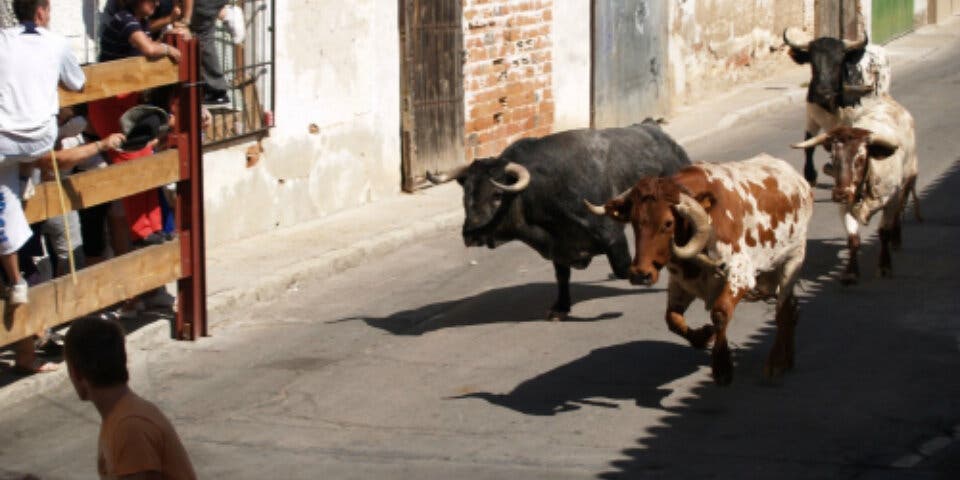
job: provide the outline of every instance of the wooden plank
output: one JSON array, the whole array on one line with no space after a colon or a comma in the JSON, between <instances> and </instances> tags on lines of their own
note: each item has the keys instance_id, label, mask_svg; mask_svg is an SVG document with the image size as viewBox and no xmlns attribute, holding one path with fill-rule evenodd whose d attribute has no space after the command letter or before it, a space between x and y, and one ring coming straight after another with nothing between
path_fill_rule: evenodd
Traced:
<instances>
[{"instance_id":1,"label":"wooden plank","mask_svg":"<svg viewBox=\"0 0 960 480\"><path fill-rule=\"evenodd\" d=\"M124 59L93 64L83 67L86 78L86 83L82 92L75 92L64 89L62 84L59 88L60 107L64 107L110 97L120 94L152 88L179 82L179 67L167 58L151 61L141 56Z\"/></svg>"},{"instance_id":2,"label":"wooden plank","mask_svg":"<svg viewBox=\"0 0 960 480\"><path fill-rule=\"evenodd\" d=\"M180 179L179 155L176 149L170 149L154 155L125 162L105 168L79 173L62 179L66 204L69 210L77 210L124 197L174 182ZM34 223L54 216L63 215L55 182L49 181L37 186L35 195L24 203L24 212L29 223Z\"/></svg>"},{"instance_id":3,"label":"wooden plank","mask_svg":"<svg viewBox=\"0 0 960 480\"><path fill-rule=\"evenodd\" d=\"M5 300L0 302L3 321L0 327L0 347L40 333L45 329L54 327L177 280L181 277L179 238L169 242L141 249L78 271L78 283L74 285L69 275L36 285L29 290L30 303L8 310Z\"/></svg>"}]
</instances>

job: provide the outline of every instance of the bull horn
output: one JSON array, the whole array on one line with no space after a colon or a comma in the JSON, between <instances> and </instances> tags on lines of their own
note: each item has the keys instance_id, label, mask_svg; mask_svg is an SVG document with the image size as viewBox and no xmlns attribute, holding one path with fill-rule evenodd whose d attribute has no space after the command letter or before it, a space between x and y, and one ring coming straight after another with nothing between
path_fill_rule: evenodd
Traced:
<instances>
[{"instance_id":1,"label":"bull horn","mask_svg":"<svg viewBox=\"0 0 960 480\"><path fill-rule=\"evenodd\" d=\"M489 181L497 188L506 192L516 193L522 191L527 188L530 182L531 176L527 168L519 164L510 161L504 168L505 172L512 174L517 177L517 181L510 185L502 184L492 179Z\"/></svg>"},{"instance_id":2,"label":"bull horn","mask_svg":"<svg viewBox=\"0 0 960 480\"><path fill-rule=\"evenodd\" d=\"M583 198L583 202L591 213L598 216L606 216L606 211L604 206L598 206L593 204L589 201Z\"/></svg>"},{"instance_id":3,"label":"bull horn","mask_svg":"<svg viewBox=\"0 0 960 480\"><path fill-rule=\"evenodd\" d=\"M470 164L459 166L448 172L434 174L428 170L425 175L427 180L436 185L443 184L458 178L466 172L470 165Z\"/></svg>"},{"instance_id":4,"label":"bull horn","mask_svg":"<svg viewBox=\"0 0 960 480\"><path fill-rule=\"evenodd\" d=\"M851 85L845 84L843 87L844 93L850 95L868 95L874 91L874 87L871 85Z\"/></svg>"},{"instance_id":5,"label":"bull horn","mask_svg":"<svg viewBox=\"0 0 960 480\"><path fill-rule=\"evenodd\" d=\"M789 27L784 30L783 37L784 42L791 48L800 51L808 51L811 40L809 38L804 41L800 41L796 37L797 33L803 33L793 27Z\"/></svg>"},{"instance_id":6,"label":"bull horn","mask_svg":"<svg viewBox=\"0 0 960 480\"><path fill-rule=\"evenodd\" d=\"M691 239L682 247L671 241L671 251L673 256L680 259L687 259L696 258L700 260L705 260L700 257L702 251L706 246L712 234L713 230L711 223L711 219L701 204L688 195L680 192L680 202L676 206L677 212L692 223L694 227L694 233Z\"/></svg>"},{"instance_id":7,"label":"bull horn","mask_svg":"<svg viewBox=\"0 0 960 480\"><path fill-rule=\"evenodd\" d=\"M886 134L873 132L870 135L868 143L890 149L895 150L900 146L899 142L894 138Z\"/></svg>"},{"instance_id":8,"label":"bull horn","mask_svg":"<svg viewBox=\"0 0 960 480\"><path fill-rule=\"evenodd\" d=\"M843 40L843 43L845 51L849 51L861 49L865 48L868 43L868 37L864 33L859 40Z\"/></svg>"},{"instance_id":9,"label":"bull horn","mask_svg":"<svg viewBox=\"0 0 960 480\"><path fill-rule=\"evenodd\" d=\"M791 148L798 149L804 149L813 147L817 146L821 144L829 138L829 132L822 132L816 136L799 143L791 145Z\"/></svg>"}]
</instances>

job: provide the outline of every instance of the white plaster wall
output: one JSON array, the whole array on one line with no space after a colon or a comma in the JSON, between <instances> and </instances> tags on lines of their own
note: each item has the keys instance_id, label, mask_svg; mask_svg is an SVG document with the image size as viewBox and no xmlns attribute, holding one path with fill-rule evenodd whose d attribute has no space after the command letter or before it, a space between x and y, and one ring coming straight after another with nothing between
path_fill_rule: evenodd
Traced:
<instances>
[{"instance_id":1,"label":"white plaster wall","mask_svg":"<svg viewBox=\"0 0 960 480\"><path fill-rule=\"evenodd\" d=\"M928 0L914 0L914 22L916 26L920 26L929 23L927 14L928 10Z\"/></svg>"},{"instance_id":2,"label":"white plaster wall","mask_svg":"<svg viewBox=\"0 0 960 480\"><path fill-rule=\"evenodd\" d=\"M347 5L335 0L290 0L277 2L276 27L276 88L275 127L263 142L264 155L257 165L247 169L245 158L246 145L204 153L205 186L208 241L214 245L314 219L348 208L358 206L398 192L400 184L399 37L396 1L356 0ZM310 124L318 126L318 133L310 133Z\"/></svg>"},{"instance_id":3,"label":"white plaster wall","mask_svg":"<svg viewBox=\"0 0 960 480\"><path fill-rule=\"evenodd\" d=\"M95 27L99 19L97 18L105 0L51 0L51 29L68 38L75 54L81 63L95 62L96 58L96 31Z\"/></svg>"},{"instance_id":4,"label":"white plaster wall","mask_svg":"<svg viewBox=\"0 0 960 480\"><path fill-rule=\"evenodd\" d=\"M590 123L590 107L591 43L590 38L591 2L580 0L553 0L553 15L554 23L552 28L553 44L553 84L555 104L555 113L554 126L556 131L588 127Z\"/></svg>"}]
</instances>

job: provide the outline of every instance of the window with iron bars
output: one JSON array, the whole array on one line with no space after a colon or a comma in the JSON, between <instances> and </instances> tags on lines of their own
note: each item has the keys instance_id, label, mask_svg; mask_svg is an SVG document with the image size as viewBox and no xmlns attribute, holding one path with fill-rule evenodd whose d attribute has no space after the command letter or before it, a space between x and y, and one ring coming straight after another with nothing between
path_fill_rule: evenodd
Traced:
<instances>
[{"instance_id":1,"label":"window with iron bars","mask_svg":"<svg viewBox=\"0 0 960 480\"><path fill-rule=\"evenodd\" d=\"M240 139L264 136L273 125L273 111L275 102L274 79L274 62L275 40L274 36L275 0L236 0L232 2L243 10L246 28L246 37L241 45L234 45L229 35L221 28L216 35L216 46L230 90L228 94L229 101L226 105L207 106L213 117L211 123L204 133L203 147L210 148Z\"/></svg>"}]
</instances>

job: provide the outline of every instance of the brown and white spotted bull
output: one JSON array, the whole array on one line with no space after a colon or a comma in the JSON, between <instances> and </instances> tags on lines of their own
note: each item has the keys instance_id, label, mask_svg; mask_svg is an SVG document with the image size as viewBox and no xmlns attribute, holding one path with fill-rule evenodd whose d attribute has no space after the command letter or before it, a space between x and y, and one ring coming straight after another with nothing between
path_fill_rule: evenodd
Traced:
<instances>
[{"instance_id":1,"label":"brown and white spotted bull","mask_svg":"<svg viewBox=\"0 0 960 480\"><path fill-rule=\"evenodd\" d=\"M748 160L721 164L698 163L666 178L644 177L634 187L600 207L585 202L591 211L633 225L636 253L630 268L630 279L633 284L654 285L663 266L670 272L666 321L670 330L686 339L696 348L705 348L713 339L712 362L713 379L719 384L728 384L732 379L732 360L725 333L736 306L742 299L777 298L777 336L764 370L766 377L776 376L793 366L794 330L798 312L793 290L805 255L807 228L812 214L813 200L808 182L785 161L763 154ZM684 313L692 302L699 297L711 314L712 324L691 330L685 323Z\"/></svg>"},{"instance_id":2,"label":"brown and white spotted bull","mask_svg":"<svg viewBox=\"0 0 960 480\"><path fill-rule=\"evenodd\" d=\"M890 248L899 249L901 242L901 215L910 194L914 200L914 212L918 221L922 221L915 186L918 173L914 120L909 112L889 96L882 95L865 99L860 109L844 110L842 125L792 147L811 148L822 145L832 154L832 174L837 178L832 197L834 201L841 204L841 213L848 237L850 258L840 281L846 284L856 283L859 279L858 252L860 245L859 224L866 225L875 213L882 211L879 235L881 241L880 274L887 277L892 271Z\"/></svg>"}]
</instances>

